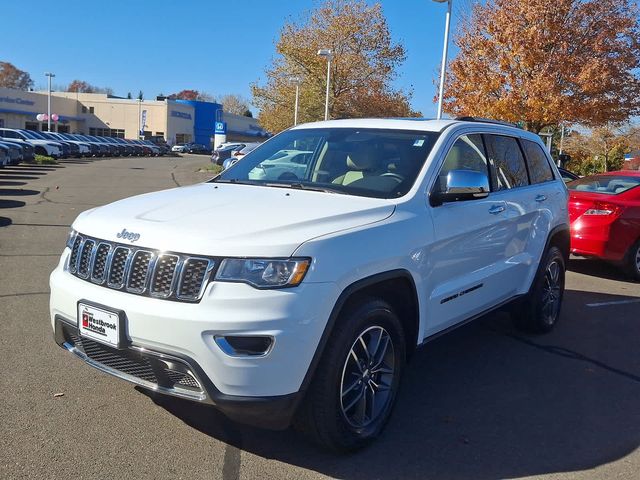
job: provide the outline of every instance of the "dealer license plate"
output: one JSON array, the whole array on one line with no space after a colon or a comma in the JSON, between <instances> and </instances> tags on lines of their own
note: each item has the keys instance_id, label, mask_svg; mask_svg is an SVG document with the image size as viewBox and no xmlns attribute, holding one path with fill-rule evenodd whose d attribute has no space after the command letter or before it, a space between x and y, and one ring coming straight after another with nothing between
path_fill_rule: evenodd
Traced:
<instances>
[{"instance_id":1,"label":"dealer license plate","mask_svg":"<svg viewBox=\"0 0 640 480\"><path fill-rule=\"evenodd\" d=\"M117 313L90 305L78 303L78 328L81 336L86 337L111 346L118 347L120 342L120 317Z\"/></svg>"}]
</instances>

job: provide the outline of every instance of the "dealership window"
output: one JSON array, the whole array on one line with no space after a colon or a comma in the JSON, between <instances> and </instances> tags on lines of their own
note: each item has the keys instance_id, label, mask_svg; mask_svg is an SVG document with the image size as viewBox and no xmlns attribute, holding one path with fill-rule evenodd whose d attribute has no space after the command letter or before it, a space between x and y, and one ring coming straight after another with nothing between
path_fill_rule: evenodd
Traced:
<instances>
[{"instance_id":1,"label":"dealership window","mask_svg":"<svg viewBox=\"0 0 640 480\"><path fill-rule=\"evenodd\" d=\"M164 137L164 132L156 132L155 135L158 136Z\"/></svg>"},{"instance_id":2,"label":"dealership window","mask_svg":"<svg viewBox=\"0 0 640 480\"><path fill-rule=\"evenodd\" d=\"M25 129L28 130L40 131L39 124L36 122L25 122ZM46 129L46 124L44 126Z\"/></svg>"},{"instance_id":3,"label":"dealership window","mask_svg":"<svg viewBox=\"0 0 640 480\"><path fill-rule=\"evenodd\" d=\"M191 135L187 134L176 134L176 143L181 144L187 143L190 142L191 138Z\"/></svg>"},{"instance_id":4,"label":"dealership window","mask_svg":"<svg viewBox=\"0 0 640 480\"><path fill-rule=\"evenodd\" d=\"M87 111L88 111L86 106L82 105L82 113L87 113Z\"/></svg>"},{"instance_id":5,"label":"dealership window","mask_svg":"<svg viewBox=\"0 0 640 480\"><path fill-rule=\"evenodd\" d=\"M69 133L70 131L69 126L67 125L58 125L57 127L57 131L60 133Z\"/></svg>"},{"instance_id":6,"label":"dealership window","mask_svg":"<svg viewBox=\"0 0 640 480\"><path fill-rule=\"evenodd\" d=\"M109 135L111 137L120 138L124 138L125 131L122 129L111 129Z\"/></svg>"},{"instance_id":7,"label":"dealership window","mask_svg":"<svg viewBox=\"0 0 640 480\"><path fill-rule=\"evenodd\" d=\"M144 139L150 139L152 136L152 131L145 131L143 132L144 136Z\"/></svg>"},{"instance_id":8,"label":"dealership window","mask_svg":"<svg viewBox=\"0 0 640 480\"><path fill-rule=\"evenodd\" d=\"M89 113L93 114L94 112L94 107L92 106L90 107L89 108Z\"/></svg>"}]
</instances>

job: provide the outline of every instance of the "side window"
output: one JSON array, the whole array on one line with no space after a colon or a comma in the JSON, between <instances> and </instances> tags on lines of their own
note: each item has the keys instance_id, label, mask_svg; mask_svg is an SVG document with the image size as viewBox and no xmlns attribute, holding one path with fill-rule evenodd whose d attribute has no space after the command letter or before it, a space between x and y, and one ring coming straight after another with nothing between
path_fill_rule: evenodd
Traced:
<instances>
[{"instance_id":1,"label":"side window","mask_svg":"<svg viewBox=\"0 0 640 480\"><path fill-rule=\"evenodd\" d=\"M523 155L517 140L512 137L496 135L485 135L485 140L487 148L489 159L494 171L493 173L495 190L504 190L529 185L528 175Z\"/></svg>"},{"instance_id":2,"label":"side window","mask_svg":"<svg viewBox=\"0 0 640 480\"><path fill-rule=\"evenodd\" d=\"M473 170L482 172L488 175L489 172L482 137L478 134L472 135L465 135L458 138L447 154L445 160L438 177L438 190L444 191L446 184L448 173L452 170Z\"/></svg>"},{"instance_id":3,"label":"side window","mask_svg":"<svg viewBox=\"0 0 640 480\"><path fill-rule=\"evenodd\" d=\"M552 169L546 156L541 146L534 142L526 140L521 140L526 157L532 184L542 183L548 181L553 180L554 177Z\"/></svg>"}]
</instances>

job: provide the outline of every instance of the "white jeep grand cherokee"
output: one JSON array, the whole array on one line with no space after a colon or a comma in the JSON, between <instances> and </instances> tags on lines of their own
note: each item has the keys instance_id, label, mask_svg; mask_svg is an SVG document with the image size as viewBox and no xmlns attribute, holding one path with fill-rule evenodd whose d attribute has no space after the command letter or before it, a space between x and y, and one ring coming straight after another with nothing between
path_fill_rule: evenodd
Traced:
<instances>
[{"instance_id":1,"label":"white jeep grand cherokee","mask_svg":"<svg viewBox=\"0 0 640 480\"><path fill-rule=\"evenodd\" d=\"M438 334L512 301L515 322L529 331L548 332L559 318L569 244L567 189L538 136L508 125L468 118L463 120L343 120L301 125L275 136L223 173L206 183L138 196L85 212L77 218L57 268L51 275L51 320L57 343L96 368L151 390L213 405L235 420L271 428L286 428L294 419L323 444L338 450L355 450L379 435L392 410L404 365L415 349Z\"/></svg>"}]
</instances>

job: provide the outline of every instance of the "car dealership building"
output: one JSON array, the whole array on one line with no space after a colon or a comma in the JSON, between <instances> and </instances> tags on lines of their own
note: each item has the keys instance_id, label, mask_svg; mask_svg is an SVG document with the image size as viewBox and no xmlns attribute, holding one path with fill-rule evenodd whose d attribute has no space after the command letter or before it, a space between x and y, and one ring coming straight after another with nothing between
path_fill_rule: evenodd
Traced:
<instances>
[{"instance_id":1,"label":"car dealership building","mask_svg":"<svg viewBox=\"0 0 640 480\"><path fill-rule=\"evenodd\" d=\"M269 135L259 125L256 119L224 112L221 104L209 102L180 100L172 100L162 97L155 100L142 100L121 98L105 94L66 92L51 92L51 113L58 115L58 120L52 123L52 131L134 139L140 137L163 136L169 144L193 142L213 146L215 134L218 141L225 136L227 141L258 141ZM47 121L38 121L37 114L47 114L47 92L32 92L0 88L0 127L47 131Z\"/></svg>"}]
</instances>

